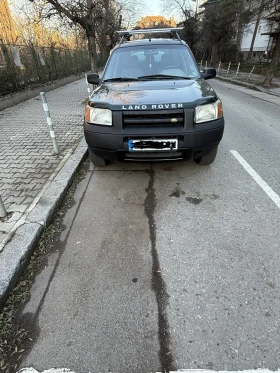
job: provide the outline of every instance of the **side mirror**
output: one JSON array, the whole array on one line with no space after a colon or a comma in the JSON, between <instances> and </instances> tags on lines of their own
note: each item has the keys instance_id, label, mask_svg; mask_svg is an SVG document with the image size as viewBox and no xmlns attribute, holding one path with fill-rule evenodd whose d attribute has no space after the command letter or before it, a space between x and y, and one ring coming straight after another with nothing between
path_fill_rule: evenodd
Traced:
<instances>
[{"instance_id":1,"label":"side mirror","mask_svg":"<svg viewBox=\"0 0 280 373\"><path fill-rule=\"evenodd\" d=\"M100 83L100 79L98 74L96 73L91 73L87 75L87 80L89 84L98 85Z\"/></svg>"},{"instance_id":2,"label":"side mirror","mask_svg":"<svg viewBox=\"0 0 280 373\"><path fill-rule=\"evenodd\" d=\"M216 76L216 69L214 68L206 68L200 67L200 71L201 75L205 80L213 78L217 77Z\"/></svg>"}]
</instances>

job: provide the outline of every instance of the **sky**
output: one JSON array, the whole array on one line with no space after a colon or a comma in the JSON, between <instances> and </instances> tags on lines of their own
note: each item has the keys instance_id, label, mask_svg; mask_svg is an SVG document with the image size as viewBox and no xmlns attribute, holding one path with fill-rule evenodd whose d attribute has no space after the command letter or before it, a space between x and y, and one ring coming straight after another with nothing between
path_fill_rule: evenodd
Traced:
<instances>
[{"instance_id":1,"label":"sky","mask_svg":"<svg viewBox=\"0 0 280 373\"><path fill-rule=\"evenodd\" d=\"M159 0L147 0L146 3L146 7L148 12L147 15L161 15L162 13L162 8L161 1Z\"/></svg>"},{"instance_id":2,"label":"sky","mask_svg":"<svg viewBox=\"0 0 280 373\"><path fill-rule=\"evenodd\" d=\"M145 0L145 5L147 5L143 7L143 12L140 16L151 15L162 15L166 17L168 20L171 16L175 16L175 21L180 21L182 16L180 11L177 9L176 11L176 7L164 11L163 1L159 0ZM188 6L193 8L194 11L196 2L201 0L189 0L185 2Z\"/></svg>"}]
</instances>

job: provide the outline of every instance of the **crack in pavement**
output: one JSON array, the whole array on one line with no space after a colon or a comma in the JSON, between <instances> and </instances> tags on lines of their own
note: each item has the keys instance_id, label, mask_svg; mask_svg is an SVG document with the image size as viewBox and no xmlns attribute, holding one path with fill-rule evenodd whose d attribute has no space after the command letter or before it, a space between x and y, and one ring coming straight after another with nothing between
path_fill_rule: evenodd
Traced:
<instances>
[{"instance_id":1,"label":"crack in pavement","mask_svg":"<svg viewBox=\"0 0 280 373\"><path fill-rule=\"evenodd\" d=\"M174 360L172 352L170 330L166 311L168 304L169 295L167 291L167 287L163 278L162 275L156 244L156 226L154 216L156 205L156 198L154 186L154 182L155 172L151 164L151 169L146 171L151 176L147 190L146 188L147 196L145 202L145 213L148 218L151 244L152 266L152 288L155 293L158 309L158 334L160 346L159 357L162 368L162 372L169 372L176 369L174 365Z\"/></svg>"}]
</instances>

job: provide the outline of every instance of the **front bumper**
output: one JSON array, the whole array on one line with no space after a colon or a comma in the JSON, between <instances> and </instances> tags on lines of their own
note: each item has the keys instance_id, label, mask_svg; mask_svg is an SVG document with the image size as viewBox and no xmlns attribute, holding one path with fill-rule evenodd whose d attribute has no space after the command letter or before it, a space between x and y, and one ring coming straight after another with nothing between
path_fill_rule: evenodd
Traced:
<instances>
[{"instance_id":1,"label":"front bumper","mask_svg":"<svg viewBox=\"0 0 280 373\"><path fill-rule=\"evenodd\" d=\"M117 129L114 127L106 127L84 123L84 131L86 141L89 147L94 153L107 160L112 161L144 161L181 160L191 160L202 157L207 154L218 145L222 138L224 129L224 117L217 120L192 126L192 128L176 127L172 126L168 127L149 128ZM178 150L165 152L129 152L128 141L131 139L150 139L152 138L156 139L165 138L174 138L178 139Z\"/></svg>"}]
</instances>

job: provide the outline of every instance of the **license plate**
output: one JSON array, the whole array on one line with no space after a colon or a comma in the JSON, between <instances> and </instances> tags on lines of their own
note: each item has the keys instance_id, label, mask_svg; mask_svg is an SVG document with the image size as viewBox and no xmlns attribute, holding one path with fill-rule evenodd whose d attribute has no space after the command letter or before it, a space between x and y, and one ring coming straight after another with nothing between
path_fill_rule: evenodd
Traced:
<instances>
[{"instance_id":1,"label":"license plate","mask_svg":"<svg viewBox=\"0 0 280 373\"><path fill-rule=\"evenodd\" d=\"M128 143L129 150L130 152L135 151L173 151L178 149L178 140L176 139L148 139L142 140L144 139L139 139L137 140L129 140Z\"/></svg>"}]
</instances>

